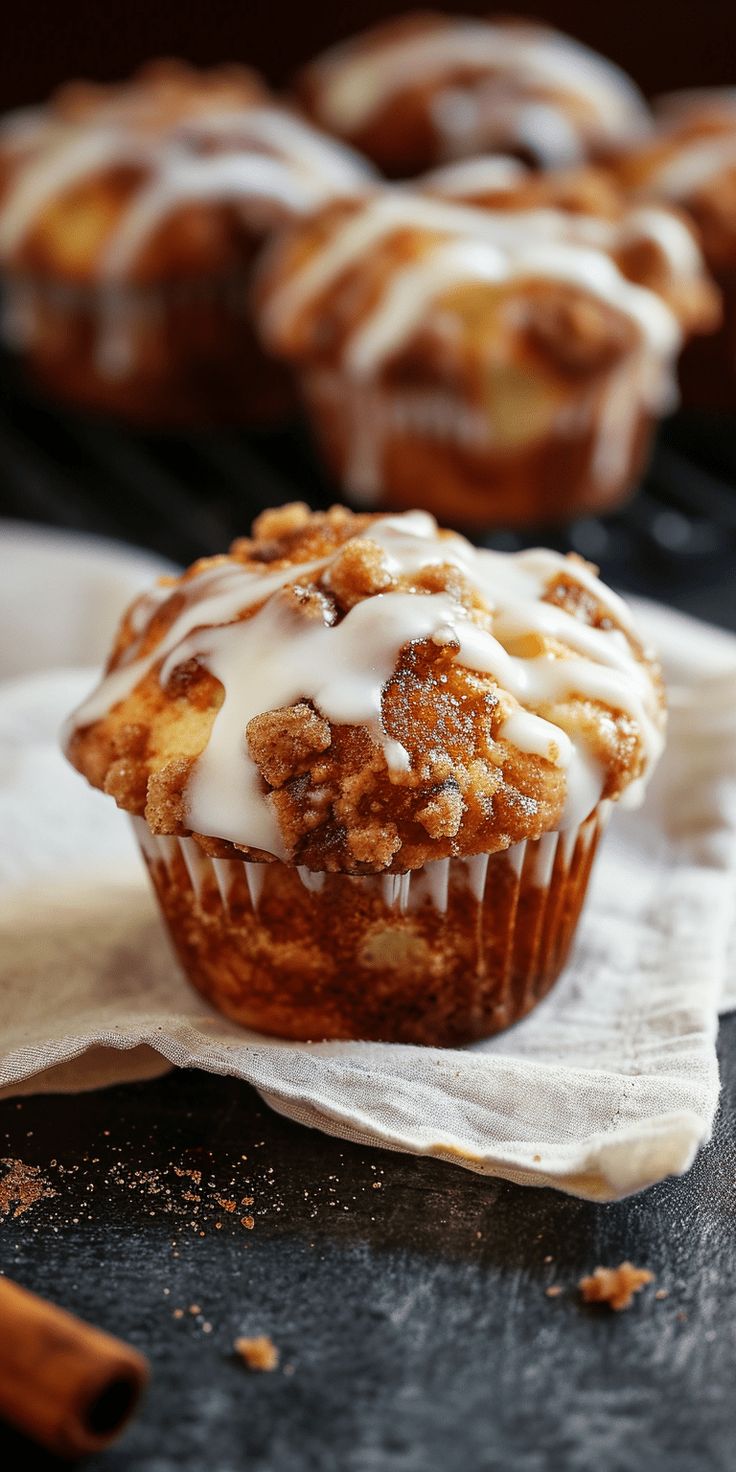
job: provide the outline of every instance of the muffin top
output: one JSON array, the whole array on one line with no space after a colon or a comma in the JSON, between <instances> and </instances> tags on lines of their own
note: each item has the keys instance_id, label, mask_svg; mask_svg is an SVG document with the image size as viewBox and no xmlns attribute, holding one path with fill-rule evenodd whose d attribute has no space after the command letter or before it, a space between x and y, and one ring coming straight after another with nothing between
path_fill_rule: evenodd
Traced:
<instances>
[{"instance_id":1,"label":"muffin top","mask_svg":"<svg viewBox=\"0 0 736 1472\"><path fill-rule=\"evenodd\" d=\"M684 333L716 325L719 302L689 227L669 211L624 209L617 220L547 208L481 209L385 187L362 199L330 205L278 237L267 252L256 289L256 310L266 349L287 359L339 372L360 383L409 379L417 390L441 380L464 385L471 402L484 404L490 376L501 362L561 377L565 385L637 355L647 364L641 374L642 396L657 413L672 401L672 366Z\"/></svg>"},{"instance_id":2,"label":"muffin top","mask_svg":"<svg viewBox=\"0 0 736 1472\"><path fill-rule=\"evenodd\" d=\"M435 162L472 155L485 148L505 148L546 167L580 162L601 150L639 134L649 123L644 100L631 79L603 57L551 27L514 18L490 19L415 12L379 25L328 50L306 67L296 82L300 101L323 127L363 148L378 164L396 174L414 172Z\"/></svg>"},{"instance_id":3,"label":"muffin top","mask_svg":"<svg viewBox=\"0 0 736 1472\"><path fill-rule=\"evenodd\" d=\"M525 229L608 252L626 279L656 292L669 304L686 332L710 331L718 322L718 297L703 266L690 217L666 201L632 201L611 170L591 165L542 171L530 169L519 161L502 155L483 155L432 171L415 182L422 193L485 211L491 221L507 212L522 215Z\"/></svg>"},{"instance_id":4,"label":"muffin top","mask_svg":"<svg viewBox=\"0 0 736 1472\"><path fill-rule=\"evenodd\" d=\"M275 100L253 72L236 66L201 72L172 61L149 65L128 82L110 86L74 82L59 92L47 106L9 115L0 127L0 261L18 271L75 282L131 280L138 283L174 276L228 271L242 261L245 243L332 198L359 191L373 175L369 165L345 146L324 136Z\"/></svg>"},{"instance_id":5,"label":"muffin top","mask_svg":"<svg viewBox=\"0 0 736 1472\"><path fill-rule=\"evenodd\" d=\"M388 516L356 514L338 506L320 514L298 503L264 513L226 555L200 560L179 578L166 578L127 610L102 683L68 721L65 751L79 771L160 834L192 835L211 856L284 861L319 871L402 872L438 858L497 851L549 831L575 829L601 800L637 790L662 749L664 710L660 672L636 636L627 608L580 558L539 550L513 554L479 551L420 511Z\"/></svg>"}]
</instances>

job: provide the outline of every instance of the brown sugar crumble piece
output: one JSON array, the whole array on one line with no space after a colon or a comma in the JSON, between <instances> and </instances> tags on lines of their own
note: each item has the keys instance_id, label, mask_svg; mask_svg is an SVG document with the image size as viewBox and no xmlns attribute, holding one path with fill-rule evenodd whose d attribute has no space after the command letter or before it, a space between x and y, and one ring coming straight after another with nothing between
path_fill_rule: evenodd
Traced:
<instances>
[{"instance_id":1,"label":"brown sugar crumble piece","mask_svg":"<svg viewBox=\"0 0 736 1472\"><path fill-rule=\"evenodd\" d=\"M6 1172L0 1181L0 1215L7 1216L12 1213L13 1218L18 1218L38 1202L56 1196L57 1192L51 1187L42 1174L40 1167L27 1164L17 1159L8 1157L0 1159L0 1164L6 1168Z\"/></svg>"},{"instance_id":2,"label":"brown sugar crumble piece","mask_svg":"<svg viewBox=\"0 0 736 1472\"><path fill-rule=\"evenodd\" d=\"M546 1296L550 1298L556 1298L562 1295L563 1290L561 1286L557 1285L551 1285L545 1289Z\"/></svg>"},{"instance_id":3,"label":"brown sugar crumble piece","mask_svg":"<svg viewBox=\"0 0 736 1472\"><path fill-rule=\"evenodd\" d=\"M654 1274L647 1269L638 1268L628 1261L624 1261L616 1268L596 1267L593 1274L583 1278L578 1282L583 1299L586 1303L605 1302L614 1310L618 1311L629 1308L635 1294L654 1279Z\"/></svg>"},{"instance_id":4,"label":"brown sugar crumble piece","mask_svg":"<svg viewBox=\"0 0 736 1472\"><path fill-rule=\"evenodd\" d=\"M368 537L349 541L330 568L327 581L331 590L344 608L349 609L358 601L390 590L395 585L395 579L386 566L382 548Z\"/></svg>"},{"instance_id":5,"label":"brown sugar crumble piece","mask_svg":"<svg viewBox=\"0 0 736 1472\"><path fill-rule=\"evenodd\" d=\"M331 733L329 724L304 702L295 706L267 712L252 718L247 727L247 743L250 754L268 783L274 787L279 787L307 765L316 753L324 752L331 745Z\"/></svg>"},{"instance_id":6,"label":"brown sugar crumble piece","mask_svg":"<svg viewBox=\"0 0 736 1472\"><path fill-rule=\"evenodd\" d=\"M234 1348L236 1352L249 1369L262 1372L271 1372L277 1368L279 1361L279 1353L269 1336L262 1335L255 1337L240 1337L234 1341Z\"/></svg>"}]
</instances>

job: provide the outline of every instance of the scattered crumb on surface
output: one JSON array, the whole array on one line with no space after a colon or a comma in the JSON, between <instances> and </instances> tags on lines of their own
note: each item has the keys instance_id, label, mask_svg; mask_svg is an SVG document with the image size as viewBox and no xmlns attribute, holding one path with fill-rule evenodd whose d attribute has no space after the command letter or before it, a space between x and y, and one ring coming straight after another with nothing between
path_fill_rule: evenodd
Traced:
<instances>
[{"instance_id":1,"label":"scattered crumb on surface","mask_svg":"<svg viewBox=\"0 0 736 1472\"><path fill-rule=\"evenodd\" d=\"M546 1254L543 1260L544 1264L550 1264L555 1260L551 1254Z\"/></svg>"},{"instance_id":2,"label":"scattered crumb on surface","mask_svg":"<svg viewBox=\"0 0 736 1472\"><path fill-rule=\"evenodd\" d=\"M46 1180L38 1166L26 1164L20 1160L10 1157L4 1157L0 1161L7 1171L0 1181L0 1214L7 1216L12 1213L13 1218L18 1218L38 1202L44 1199L55 1197L57 1193Z\"/></svg>"},{"instance_id":3,"label":"scattered crumb on surface","mask_svg":"<svg viewBox=\"0 0 736 1472\"><path fill-rule=\"evenodd\" d=\"M665 1299L669 1297L668 1290L664 1288L661 1288L656 1291L654 1295L655 1299L660 1300Z\"/></svg>"},{"instance_id":4,"label":"scattered crumb on surface","mask_svg":"<svg viewBox=\"0 0 736 1472\"><path fill-rule=\"evenodd\" d=\"M546 1296L550 1298L557 1298L562 1294L563 1290L561 1286L557 1285L551 1285L545 1289Z\"/></svg>"},{"instance_id":5,"label":"scattered crumb on surface","mask_svg":"<svg viewBox=\"0 0 736 1472\"><path fill-rule=\"evenodd\" d=\"M587 1303L604 1302L617 1311L629 1308L634 1296L646 1285L653 1281L654 1274L647 1269L638 1268L628 1261L624 1261L616 1268L596 1267L592 1275L580 1279L579 1286L583 1299Z\"/></svg>"},{"instance_id":6,"label":"scattered crumb on surface","mask_svg":"<svg viewBox=\"0 0 736 1472\"><path fill-rule=\"evenodd\" d=\"M242 1225L248 1230L252 1230L255 1224L254 1219L252 1215L247 1215L243 1217L242 1216L241 1221Z\"/></svg>"},{"instance_id":7,"label":"scattered crumb on surface","mask_svg":"<svg viewBox=\"0 0 736 1472\"><path fill-rule=\"evenodd\" d=\"M240 1337L234 1341L234 1349L249 1369L257 1371L268 1372L275 1370L279 1362L279 1353L269 1336L264 1335L255 1337Z\"/></svg>"}]
</instances>

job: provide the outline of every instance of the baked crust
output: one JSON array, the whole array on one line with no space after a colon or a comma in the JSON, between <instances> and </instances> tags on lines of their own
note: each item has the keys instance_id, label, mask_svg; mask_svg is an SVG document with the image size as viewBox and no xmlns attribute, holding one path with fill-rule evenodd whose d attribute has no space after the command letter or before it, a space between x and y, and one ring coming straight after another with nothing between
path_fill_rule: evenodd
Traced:
<instances>
[{"instance_id":1,"label":"baked crust","mask_svg":"<svg viewBox=\"0 0 736 1472\"><path fill-rule=\"evenodd\" d=\"M381 719L386 739L403 747L409 760L400 771L389 767L385 748L366 727L328 719L308 698L254 716L242 734L274 813L288 862L316 870L354 873L403 872L439 858L495 852L558 827L566 797L566 775L554 761L515 746L502 732L511 699L496 679L455 662L459 646L419 637L400 647L395 667L381 690ZM186 791L223 702L223 686L200 657L170 656L164 684L157 652L203 576L239 570L282 582L275 594L286 641L301 638L308 624L336 628L357 605L388 593L445 594L472 625L494 630L493 608L452 558L462 540L444 532L449 559L397 575L371 532L383 519L336 506L321 514L296 504L264 513L254 524L252 537L235 541L228 556L201 560L177 579L163 580L154 596L136 602L122 621L107 672L123 672L132 656L151 665L128 693L85 724L79 716L70 729L66 752L76 768L129 812L143 816L154 834L190 835L213 857L271 860L274 854L192 830ZM582 740L603 773L602 797L617 797L646 766L644 736L632 714L573 690L537 711L574 739ZM652 683L655 725L664 721L660 673L625 622L619 622L598 585L582 578L586 566L574 557L559 560L544 586L543 599L593 630L618 629L628 651ZM527 637L504 635L507 649L523 657L569 658L573 652L561 639L530 632ZM264 604L257 597L235 620L250 620Z\"/></svg>"}]
</instances>

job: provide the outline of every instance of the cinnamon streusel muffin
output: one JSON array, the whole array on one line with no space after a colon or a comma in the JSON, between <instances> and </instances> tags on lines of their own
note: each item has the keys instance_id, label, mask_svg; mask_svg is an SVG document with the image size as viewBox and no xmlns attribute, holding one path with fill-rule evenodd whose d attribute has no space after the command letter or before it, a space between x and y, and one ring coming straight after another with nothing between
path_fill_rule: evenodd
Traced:
<instances>
[{"instance_id":1,"label":"cinnamon streusel muffin","mask_svg":"<svg viewBox=\"0 0 736 1472\"><path fill-rule=\"evenodd\" d=\"M323 128L359 148L392 177L405 177L448 160L468 157L488 149L512 153L541 167L574 166L646 132L650 119L642 95L624 72L601 56L550 26L516 18L474 18L422 11L389 20L324 52L305 68L297 80L296 94L303 107Z\"/></svg>"},{"instance_id":2,"label":"cinnamon streusel muffin","mask_svg":"<svg viewBox=\"0 0 736 1472\"><path fill-rule=\"evenodd\" d=\"M0 269L4 299L2 335L21 356L33 378L58 396L77 404L160 425L269 418L289 402L289 375L263 355L253 331L248 296L252 264L268 233L330 199L361 190L372 177L368 164L276 103L255 74L237 66L199 72L182 63L164 61L150 64L128 82L109 86L75 82L61 89L45 107L8 116L0 126Z\"/></svg>"},{"instance_id":3,"label":"cinnamon streusel muffin","mask_svg":"<svg viewBox=\"0 0 736 1472\"><path fill-rule=\"evenodd\" d=\"M393 516L356 515L341 507L314 514L298 504L264 513L227 556L204 559L135 602L124 618L102 683L67 724L66 751L74 766L132 815L158 898L186 974L215 1007L249 1027L294 1038L374 1038L436 1044L460 1043L504 1028L528 1011L551 987L567 956L599 837L613 800L640 789L662 746L664 711L659 671L637 636L626 607L580 559L539 550L510 555L479 551L421 511Z\"/></svg>"},{"instance_id":4,"label":"cinnamon streusel muffin","mask_svg":"<svg viewBox=\"0 0 736 1472\"><path fill-rule=\"evenodd\" d=\"M384 187L357 201L334 204L282 235L266 255L256 288L256 308L265 347L294 366L326 461L353 504L366 508L422 506L453 525L540 524L612 508L635 487L657 419L676 403L675 366L683 338L717 321L718 300L688 226L667 210L630 210L621 203L616 219L558 208L479 209Z\"/></svg>"}]
</instances>

